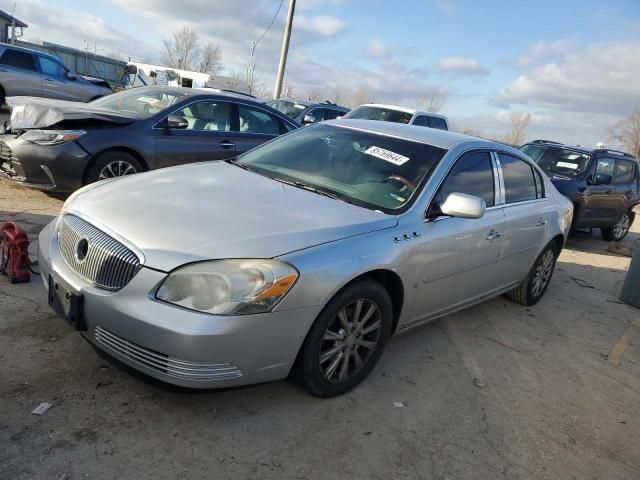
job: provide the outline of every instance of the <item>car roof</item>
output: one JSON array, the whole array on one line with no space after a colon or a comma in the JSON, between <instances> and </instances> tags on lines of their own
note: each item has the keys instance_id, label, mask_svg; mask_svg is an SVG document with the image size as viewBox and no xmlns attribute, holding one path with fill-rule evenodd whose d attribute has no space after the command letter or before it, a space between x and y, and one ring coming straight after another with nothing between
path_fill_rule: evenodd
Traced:
<instances>
[{"instance_id":1,"label":"car roof","mask_svg":"<svg viewBox=\"0 0 640 480\"><path fill-rule=\"evenodd\" d=\"M441 118L447 120L447 117L444 115L426 111L412 108L393 105L383 104L364 104L355 108L366 107L370 107L381 108L391 110L399 111L407 113L414 115L418 114L421 115L426 115L434 117Z\"/></svg>"},{"instance_id":2,"label":"car roof","mask_svg":"<svg viewBox=\"0 0 640 480\"><path fill-rule=\"evenodd\" d=\"M504 151L509 151L523 155L523 153L513 148L503 144L455 132L448 131L420 126L391 122L372 120L348 119L340 119L322 122L326 124L394 137L401 138L410 141L428 144L437 147L448 150L455 146L466 143L473 144L474 148L483 148L496 149Z\"/></svg>"},{"instance_id":3,"label":"car roof","mask_svg":"<svg viewBox=\"0 0 640 480\"><path fill-rule=\"evenodd\" d=\"M319 102L307 100L298 99L290 98L280 98L266 102L269 103L276 101L285 101L305 106L306 107L317 106L321 106L343 110L350 110L346 107L326 102Z\"/></svg>"},{"instance_id":4,"label":"car roof","mask_svg":"<svg viewBox=\"0 0 640 480\"><path fill-rule=\"evenodd\" d=\"M63 61L59 58L44 52L37 50L18 46L10 44L0 44L0 46L6 48L4 49L9 49L34 54L54 60L61 62Z\"/></svg>"},{"instance_id":5,"label":"car roof","mask_svg":"<svg viewBox=\"0 0 640 480\"><path fill-rule=\"evenodd\" d=\"M152 85L146 86L136 87L133 89L142 93L146 92L155 92L160 91L168 93L174 93L192 97L200 96L215 97L227 97L259 105L264 105L262 102L245 94L221 90L205 88L195 88L174 86Z\"/></svg>"},{"instance_id":6,"label":"car roof","mask_svg":"<svg viewBox=\"0 0 640 480\"><path fill-rule=\"evenodd\" d=\"M522 145L541 146L551 146L560 147L586 154L616 154L614 155L629 157L635 160L634 156L627 152L613 149L596 147L597 148L589 148L577 145L575 146L549 140L535 140Z\"/></svg>"}]
</instances>

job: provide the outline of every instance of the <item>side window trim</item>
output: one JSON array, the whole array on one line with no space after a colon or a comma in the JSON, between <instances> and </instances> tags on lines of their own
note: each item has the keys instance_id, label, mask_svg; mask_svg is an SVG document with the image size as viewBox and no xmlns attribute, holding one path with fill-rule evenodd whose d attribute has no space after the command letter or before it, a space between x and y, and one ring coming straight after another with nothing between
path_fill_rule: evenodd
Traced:
<instances>
[{"instance_id":1,"label":"side window trim","mask_svg":"<svg viewBox=\"0 0 640 480\"><path fill-rule=\"evenodd\" d=\"M491 151L492 164L494 168L495 198L496 196L495 206L504 206L506 202L505 201L505 189L501 163L500 162L499 157L496 151Z\"/></svg>"}]
</instances>

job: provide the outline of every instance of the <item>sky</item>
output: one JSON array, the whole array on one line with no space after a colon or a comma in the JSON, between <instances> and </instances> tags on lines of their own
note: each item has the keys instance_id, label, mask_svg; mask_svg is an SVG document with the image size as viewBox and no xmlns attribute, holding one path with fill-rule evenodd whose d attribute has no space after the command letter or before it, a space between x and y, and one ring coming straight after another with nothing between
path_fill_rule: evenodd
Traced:
<instances>
[{"instance_id":1,"label":"sky","mask_svg":"<svg viewBox=\"0 0 640 480\"><path fill-rule=\"evenodd\" d=\"M364 88L372 101L417 107L433 92L447 97L441 112L446 114L455 129L469 128L487 136L498 137L508 132L511 111L531 112L532 120L526 139L543 138L574 144L591 145L608 140L607 129L640 105L640 0L385 0L297 0L285 80L302 99L312 90L325 92L328 98L337 91L344 97ZM246 71L252 42L260 38L277 11L281 0L101 0L83 1L61 0L0 0L0 8L15 15L30 26L25 31L25 40L48 41L83 49L88 41L99 54L118 53L124 57L160 63L163 40L185 25L199 33L201 43L220 44L226 73ZM277 68L288 1L284 0L273 25L255 48L256 71L263 86L271 92Z\"/></svg>"}]
</instances>

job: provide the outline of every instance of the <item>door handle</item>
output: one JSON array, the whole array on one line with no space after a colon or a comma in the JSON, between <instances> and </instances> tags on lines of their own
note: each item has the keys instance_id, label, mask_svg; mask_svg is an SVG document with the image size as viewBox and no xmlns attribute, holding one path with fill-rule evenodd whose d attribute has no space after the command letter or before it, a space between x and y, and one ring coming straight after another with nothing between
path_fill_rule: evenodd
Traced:
<instances>
[{"instance_id":1,"label":"door handle","mask_svg":"<svg viewBox=\"0 0 640 480\"><path fill-rule=\"evenodd\" d=\"M0 72L8 72L8 70L4 68L0 68Z\"/></svg>"},{"instance_id":2,"label":"door handle","mask_svg":"<svg viewBox=\"0 0 640 480\"><path fill-rule=\"evenodd\" d=\"M612 191L614 190L610 189L604 192L607 194L611 194L614 192Z\"/></svg>"},{"instance_id":3,"label":"door handle","mask_svg":"<svg viewBox=\"0 0 640 480\"><path fill-rule=\"evenodd\" d=\"M488 241L492 241L498 239L502 237L502 234L494 230L491 230L487 236L485 237Z\"/></svg>"},{"instance_id":4,"label":"door handle","mask_svg":"<svg viewBox=\"0 0 640 480\"><path fill-rule=\"evenodd\" d=\"M547 224L547 220L545 219L540 219L536 222L536 226L543 226Z\"/></svg>"},{"instance_id":5,"label":"door handle","mask_svg":"<svg viewBox=\"0 0 640 480\"><path fill-rule=\"evenodd\" d=\"M45 78L45 80L51 82L55 80L52 78Z\"/></svg>"},{"instance_id":6,"label":"door handle","mask_svg":"<svg viewBox=\"0 0 640 480\"><path fill-rule=\"evenodd\" d=\"M226 140L219 142L219 146L226 149L229 148L235 147L235 144L227 140Z\"/></svg>"}]
</instances>

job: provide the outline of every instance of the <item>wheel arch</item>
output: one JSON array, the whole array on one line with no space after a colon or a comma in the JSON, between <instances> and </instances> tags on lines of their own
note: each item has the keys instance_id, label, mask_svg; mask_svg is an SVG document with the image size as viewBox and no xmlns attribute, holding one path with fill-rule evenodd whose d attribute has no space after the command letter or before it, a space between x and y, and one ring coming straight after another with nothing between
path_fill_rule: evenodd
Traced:
<instances>
[{"instance_id":1,"label":"wheel arch","mask_svg":"<svg viewBox=\"0 0 640 480\"><path fill-rule=\"evenodd\" d=\"M85 167L83 173L83 184L86 184L87 174L90 169L95 163L100 156L108 152L117 151L128 153L141 163L142 168L145 172L149 170L149 165L145 157L141 153L134 149L128 147L120 146L116 147L107 147L99 151L93 155L90 160Z\"/></svg>"},{"instance_id":2,"label":"wheel arch","mask_svg":"<svg viewBox=\"0 0 640 480\"><path fill-rule=\"evenodd\" d=\"M555 243L557 248L558 254L562 251L563 248L566 241L566 240L563 234L557 234L557 235L553 237L551 241Z\"/></svg>"}]
</instances>

